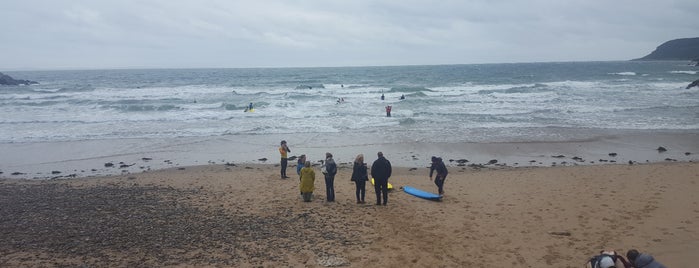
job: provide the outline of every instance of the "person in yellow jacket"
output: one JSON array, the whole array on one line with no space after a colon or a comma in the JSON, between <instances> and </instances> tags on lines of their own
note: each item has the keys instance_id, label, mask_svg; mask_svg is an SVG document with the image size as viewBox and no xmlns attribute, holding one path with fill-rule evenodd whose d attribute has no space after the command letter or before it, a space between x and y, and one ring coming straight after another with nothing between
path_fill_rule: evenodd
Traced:
<instances>
[{"instance_id":1,"label":"person in yellow jacket","mask_svg":"<svg viewBox=\"0 0 699 268\"><path fill-rule=\"evenodd\" d=\"M287 153L291 152L285 140L282 140L280 145L279 150L281 157L281 167L280 174L282 179L285 179L290 178L286 175L286 171L288 162L288 155Z\"/></svg>"},{"instance_id":2,"label":"person in yellow jacket","mask_svg":"<svg viewBox=\"0 0 699 268\"><path fill-rule=\"evenodd\" d=\"M304 202L310 202L311 200L312 194L314 190L315 173L311 165L310 161L306 161L303 167L300 172L300 191L303 197Z\"/></svg>"}]
</instances>

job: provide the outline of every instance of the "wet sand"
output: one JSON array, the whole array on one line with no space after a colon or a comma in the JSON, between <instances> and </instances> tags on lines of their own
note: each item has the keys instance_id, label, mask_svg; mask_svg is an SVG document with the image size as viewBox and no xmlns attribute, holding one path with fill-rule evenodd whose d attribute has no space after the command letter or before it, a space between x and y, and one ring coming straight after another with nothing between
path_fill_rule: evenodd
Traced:
<instances>
[{"instance_id":1,"label":"wet sand","mask_svg":"<svg viewBox=\"0 0 699 268\"><path fill-rule=\"evenodd\" d=\"M447 162L450 173L445 185L446 196L442 202L427 201L403 193L399 188L408 185L433 192L437 189L427 176L429 171L425 166L396 168L390 181L398 188L390 193L388 206L376 206L373 188L367 187L367 204L356 204L353 184L349 180L351 169L343 163L335 180L336 202L326 203L323 178L317 177L313 203L303 203L298 192L298 179L292 164L289 168L290 179L280 180L278 164L201 165L111 176L46 180L0 179L0 232L4 240L0 247L0 266L69 267L83 266L134 267L170 266L223 267L318 267L340 265L353 267L582 267L587 258L602 249L614 249L621 253L633 247L649 253L669 267L692 267L699 243L699 165L695 162L669 162L652 164L618 164L538 167L489 166L485 168L456 166L457 162ZM367 155L368 163L376 158Z\"/></svg>"},{"instance_id":2,"label":"wet sand","mask_svg":"<svg viewBox=\"0 0 699 268\"><path fill-rule=\"evenodd\" d=\"M391 139L377 136L355 136L351 133L298 134L288 135L237 135L214 137L198 137L163 139L128 139L0 144L0 178L64 178L132 174L174 167L228 163L243 164L279 164L278 144L282 140L287 140L292 151L290 157L306 154L311 162L316 162L323 159L326 152L332 152L337 163L350 163L358 153L362 153L369 159L374 159L378 150L390 158L394 166L421 168L427 166L431 156L439 156L446 160L468 160L465 165L524 167L541 167L628 163L684 162L699 161L699 131L664 132L608 130L577 134L572 130L558 130L564 141L489 142L485 143L473 142L448 143L444 142L424 142L407 137ZM659 147L667 148L664 152L657 151Z\"/></svg>"}]
</instances>

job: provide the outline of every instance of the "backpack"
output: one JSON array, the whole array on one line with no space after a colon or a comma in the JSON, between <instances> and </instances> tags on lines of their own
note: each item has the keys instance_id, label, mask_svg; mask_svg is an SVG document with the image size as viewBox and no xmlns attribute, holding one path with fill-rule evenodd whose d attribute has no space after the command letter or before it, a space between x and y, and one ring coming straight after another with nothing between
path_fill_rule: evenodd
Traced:
<instances>
[{"instance_id":1,"label":"backpack","mask_svg":"<svg viewBox=\"0 0 699 268\"><path fill-rule=\"evenodd\" d=\"M598 255L593 257L589 260L589 262L592 268L603 268L599 266L601 262L604 258L608 257L613 261L611 262L616 263L617 257L617 255L612 255L604 253L600 254L602 255Z\"/></svg>"}]
</instances>

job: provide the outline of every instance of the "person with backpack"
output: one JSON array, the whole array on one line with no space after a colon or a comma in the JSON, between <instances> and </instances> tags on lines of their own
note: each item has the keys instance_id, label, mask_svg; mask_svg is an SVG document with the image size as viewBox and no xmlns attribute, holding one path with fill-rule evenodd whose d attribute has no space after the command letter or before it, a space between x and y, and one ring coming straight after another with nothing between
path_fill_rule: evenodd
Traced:
<instances>
[{"instance_id":1,"label":"person with backpack","mask_svg":"<svg viewBox=\"0 0 699 268\"><path fill-rule=\"evenodd\" d=\"M433 172L436 171L436 176L434 182L438 188L439 195L442 196L444 195L444 189L443 191L444 182L448 174L448 171L444 163L440 157L432 156L431 161L432 161L429 174L430 180L432 180Z\"/></svg>"},{"instance_id":2,"label":"person with backpack","mask_svg":"<svg viewBox=\"0 0 699 268\"><path fill-rule=\"evenodd\" d=\"M331 153L327 152L326 155L326 159L324 165L324 169L322 169L325 178L326 190L327 202L335 202L334 183L334 178L337 172L337 166L332 157L333 157Z\"/></svg>"},{"instance_id":3,"label":"person with backpack","mask_svg":"<svg viewBox=\"0 0 699 268\"><path fill-rule=\"evenodd\" d=\"M637 249L632 249L627 252L626 256L633 266L637 268L665 268L667 267L655 260L650 254L640 253Z\"/></svg>"}]
</instances>

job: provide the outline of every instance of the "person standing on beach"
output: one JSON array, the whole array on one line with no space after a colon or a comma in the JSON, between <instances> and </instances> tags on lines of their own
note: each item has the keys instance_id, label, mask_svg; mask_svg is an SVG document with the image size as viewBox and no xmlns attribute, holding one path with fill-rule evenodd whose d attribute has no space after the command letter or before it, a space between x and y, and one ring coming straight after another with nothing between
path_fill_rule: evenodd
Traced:
<instances>
[{"instance_id":1,"label":"person standing on beach","mask_svg":"<svg viewBox=\"0 0 699 268\"><path fill-rule=\"evenodd\" d=\"M445 180L448 174L448 171L442 159L443 158L432 156L431 161L432 161L429 176L431 181L432 179L433 173L436 169L436 176L433 182L437 185L439 194L441 196L443 196L444 192L443 188Z\"/></svg>"},{"instance_id":2,"label":"person standing on beach","mask_svg":"<svg viewBox=\"0 0 699 268\"><path fill-rule=\"evenodd\" d=\"M297 164L297 168L296 166L297 172L297 174L300 175L300 172L302 168L303 168L305 164L306 158L305 154L302 154L302 155L298 157Z\"/></svg>"},{"instance_id":3,"label":"person standing on beach","mask_svg":"<svg viewBox=\"0 0 699 268\"><path fill-rule=\"evenodd\" d=\"M367 166L364 162L364 158L363 154L359 154L355 159L353 167L353 172L351 177L351 181L355 182L356 188L356 195L357 203L361 204L365 203L365 191L366 181L368 181L368 177Z\"/></svg>"},{"instance_id":4,"label":"person standing on beach","mask_svg":"<svg viewBox=\"0 0 699 268\"><path fill-rule=\"evenodd\" d=\"M300 172L300 191L303 198L304 202L311 202L312 194L314 190L315 173L311 165L310 161L306 161L303 167Z\"/></svg>"},{"instance_id":5,"label":"person standing on beach","mask_svg":"<svg viewBox=\"0 0 699 268\"><path fill-rule=\"evenodd\" d=\"M279 151L281 155L281 178L283 179L290 178L286 175L286 171L288 162L288 155L287 153L291 152L285 140L282 140L279 149Z\"/></svg>"},{"instance_id":6,"label":"person standing on beach","mask_svg":"<svg viewBox=\"0 0 699 268\"><path fill-rule=\"evenodd\" d=\"M371 174L375 181L374 186L377 198L377 205L387 205L388 191L388 180L390 177L392 172L392 168L390 162L384 156L382 152L377 152L378 159L373 162L371 169ZM381 198L383 195L383 203Z\"/></svg>"},{"instance_id":7,"label":"person standing on beach","mask_svg":"<svg viewBox=\"0 0 699 268\"><path fill-rule=\"evenodd\" d=\"M337 166L332 157L333 157L331 153L327 152L326 155L326 159L324 165L325 169L323 171L325 179L327 202L335 202L334 183L334 178L337 172Z\"/></svg>"}]
</instances>

